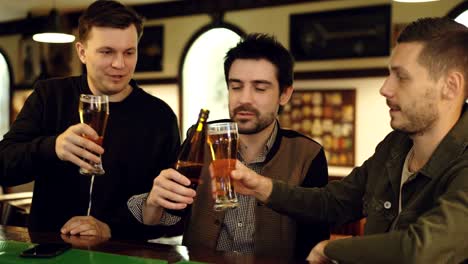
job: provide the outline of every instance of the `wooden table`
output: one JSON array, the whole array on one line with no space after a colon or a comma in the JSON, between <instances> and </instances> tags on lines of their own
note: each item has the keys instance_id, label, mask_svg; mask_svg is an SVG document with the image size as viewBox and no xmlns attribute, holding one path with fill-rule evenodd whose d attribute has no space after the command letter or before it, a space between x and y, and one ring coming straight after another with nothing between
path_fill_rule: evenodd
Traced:
<instances>
[{"instance_id":1,"label":"wooden table","mask_svg":"<svg viewBox=\"0 0 468 264\"><path fill-rule=\"evenodd\" d=\"M275 258L264 256L245 255L237 253L228 253L218 252L203 248L188 248L184 246L177 246L149 243L141 241L119 240L112 239L107 241L100 240L89 236L67 236L56 233L44 233L28 232L27 228L6 226L0 226L0 241L15 241L39 244L39 243L56 242L66 242L72 244L73 249L80 249L89 252L100 252L151 259L155 259L164 260L170 263L189 261L205 262L212 263L240 263L244 264L257 263L263 264L276 263L306 263L304 262L295 262L290 260ZM0 263L2 262L0 255Z\"/></svg>"}]
</instances>

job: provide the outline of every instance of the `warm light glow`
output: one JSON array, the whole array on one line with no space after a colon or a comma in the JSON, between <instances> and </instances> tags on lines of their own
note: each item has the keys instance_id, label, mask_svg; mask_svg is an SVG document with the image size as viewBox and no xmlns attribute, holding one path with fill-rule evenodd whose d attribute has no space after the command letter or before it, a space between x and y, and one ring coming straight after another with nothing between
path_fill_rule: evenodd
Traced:
<instances>
[{"instance_id":1,"label":"warm light glow","mask_svg":"<svg viewBox=\"0 0 468 264\"><path fill-rule=\"evenodd\" d=\"M10 103L10 75L7 62L5 58L0 51L0 140L2 139L4 134L8 131L9 127Z\"/></svg>"},{"instance_id":2,"label":"warm light glow","mask_svg":"<svg viewBox=\"0 0 468 264\"><path fill-rule=\"evenodd\" d=\"M199 36L191 46L185 58L183 65L183 102L182 125L183 137L189 127L196 122L200 108L206 108L210 110L209 120L213 120L225 118L229 118L228 107L228 91L224 76L224 58L228 50L236 45L241 38L238 34L231 30L226 28L213 28Z\"/></svg>"},{"instance_id":3,"label":"warm light glow","mask_svg":"<svg viewBox=\"0 0 468 264\"><path fill-rule=\"evenodd\" d=\"M34 34L33 36L33 40L38 42L51 43L69 43L74 41L76 36L72 35L63 33L57 33L45 32L47 33L42 33Z\"/></svg>"},{"instance_id":4,"label":"warm light glow","mask_svg":"<svg viewBox=\"0 0 468 264\"><path fill-rule=\"evenodd\" d=\"M455 21L464 25L468 27L468 10L465 11L455 18Z\"/></svg>"},{"instance_id":5,"label":"warm light glow","mask_svg":"<svg viewBox=\"0 0 468 264\"><path fill-rule=\"evenodd\" d=\"M418 3L427 2L431 2L440 1L438 0L392 0L396 2L411 3Z\"/></svg>"}]
</instances>

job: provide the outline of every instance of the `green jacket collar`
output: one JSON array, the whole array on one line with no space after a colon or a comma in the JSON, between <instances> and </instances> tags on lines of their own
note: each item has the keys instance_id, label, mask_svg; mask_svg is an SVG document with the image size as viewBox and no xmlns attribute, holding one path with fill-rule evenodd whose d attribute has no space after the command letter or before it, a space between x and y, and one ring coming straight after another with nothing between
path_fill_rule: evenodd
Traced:
<instances>
[{"instance_id":1,"label":"green jacket collar","mask_svg":"<svg viewBox=\"0 0 468 264\"><path fill-rule=\"evenodd\" d=\"M439 176L451 166L452 161L460 157L466 150L468 146L468 106L466 102L462 110L461 117L455 125L444 138L439 145L425 166L421 169L421 173L431 178L434 178Z\"/></svg>"},{"instance_id":2,"label":"green jacket collar","mask_svg":"<svg viewBox=\"0 0 468 264\"><path fill-rule=\"evenodd\" d=\"M432 179L436 178L443 174L451 165L453 160L457 159L465 152L468 147L468 104L465 104L462 111L460 118L455 125L443 139L432 155L430 159L420 171L420 174ZM396 193L399 189L400 184L401 172L405 157L413 144L411 139L404 133L395 131L394 133L400 134L400 142L394 145L390 154L390 158L387 163L386 166L390 168L398 168L396 169L391 169L394 173L389 176L392 186Z\"/></svg>"}]
</instances>

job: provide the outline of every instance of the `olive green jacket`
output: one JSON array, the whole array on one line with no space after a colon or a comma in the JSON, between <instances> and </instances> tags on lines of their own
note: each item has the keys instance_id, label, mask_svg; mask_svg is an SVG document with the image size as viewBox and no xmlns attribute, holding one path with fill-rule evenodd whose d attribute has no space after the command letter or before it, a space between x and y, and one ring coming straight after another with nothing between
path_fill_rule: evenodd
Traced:
<instances>
[{"instance_id":1,"label":"olive green jacket","mask_svg":"<svg viewBox=\"0 0 468 264\"><path fill-rule=\"evenodd\" d=\"M405 133L393 131L378 145L374 154L361 166L356 168L343 180L329 183L326 187L309 189L290 187L279 181L274 182L273 191L267 204L273 209L296 217L315 221L320 220L339 224L366 217L365 236L332 241L325 247L325 255L342 263L460 263L468 258L468 108L466 103L461 118L441 142L423 168L403 185L402 194L402 211L398 215L398 206L402 168L407 154L412 146L412 141Z\"/></svg>"}]
</instances>

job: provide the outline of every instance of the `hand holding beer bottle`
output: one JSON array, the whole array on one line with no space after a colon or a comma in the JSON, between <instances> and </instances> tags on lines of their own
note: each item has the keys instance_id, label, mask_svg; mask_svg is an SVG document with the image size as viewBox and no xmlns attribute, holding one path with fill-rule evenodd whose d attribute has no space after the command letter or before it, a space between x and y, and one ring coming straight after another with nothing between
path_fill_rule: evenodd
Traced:
<instances>
[{"instance_id":1,"label":"hand holding beer bottle","mask_svg":"<svg viewBox=\"0 0 468 264\"><path fill-rule=\"evenodd\" d=\"M190 132L189 136L184 142L179 153L175 168L178 172L186 177L190 180L190 188L196 190L199 183L200 174L204 164L204 152L206 140L206 122L210 111L206 109L201 109L199 115L197 122ZM183 210L176 210L166 209L166 211L173 215L181 216L184 212Z\"/></svg>"},{"instance_id":2,"label":"hand holding beer bottle","mask_svg":"<svg viewBox=\"0 0 468 264\"><path fill-rule=\"evenodd\" d=\"M204 151L206 139L206 123L209 114L209 110L205 109L201 109L199 115L197 122L191 132L188 138L184 142L179 153L178 160L174 168L183 175L190 179L190 188L196 190L203 165L204 161Z\"/></svg>"}]
</instances>

